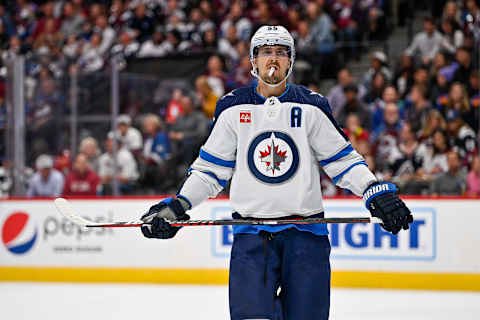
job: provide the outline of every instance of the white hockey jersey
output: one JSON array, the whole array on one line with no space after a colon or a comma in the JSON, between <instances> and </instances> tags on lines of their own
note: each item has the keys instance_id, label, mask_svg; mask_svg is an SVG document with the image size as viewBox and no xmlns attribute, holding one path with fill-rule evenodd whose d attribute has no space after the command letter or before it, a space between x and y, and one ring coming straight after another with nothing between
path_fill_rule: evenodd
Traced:
<instances>
[{"instance_id":1,"label":"white hockey jersey","mask_svg":"<svg viewBox=\"0 0 480 320\"><path fill-rule=\"evenodd\" d=\"M290 84L281 96L265 98L258 94L255 87L240 88L226 95L217 102L214 126L208 140L201 148L199 156L191 167L191 173L179 193L189 199L193 206L210 197L215 197L231 178L230 199L233 209L244 217L273 218L292 215L308 216L323 212L322 196L320 182L319 163L336 184L360 195L375 178L366 165L365 161L352 147L348 139L333 118L327 99L303 87Z\"/></svg>"}]
</instances>

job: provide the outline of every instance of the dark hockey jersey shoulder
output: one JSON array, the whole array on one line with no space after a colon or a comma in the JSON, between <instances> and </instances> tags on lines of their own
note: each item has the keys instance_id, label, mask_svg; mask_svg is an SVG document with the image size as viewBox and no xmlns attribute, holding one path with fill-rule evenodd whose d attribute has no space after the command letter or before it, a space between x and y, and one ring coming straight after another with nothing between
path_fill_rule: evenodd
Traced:
<instances>
[{"instance_id":1,"label":"dark hockey jersey shoulder","mask_svg":"<svg viewBox=\"0 0 480 320\"><path fill-rule=\"evenodd\" d=\"M214 115L214 120L216 121L222 112L233 106L247 104L263 104L264 101L260 95L256 94L256 87L243 87L236 89L225 95L217 101L216 107Z\"/></svg>"},{"instance_id":2,"label":"dark hockey jersey shoulder","mask_svg":"<svg viewBox=\"0 0 480 320\"><path fill-rule=\"evenodd\" d=\"M312 91L305 87L300 85L289 84L287 89L285 93L280 96L279 99L282 102L288 102L304 104L309 104L315 106L319 108L323 111L327 113L332 113L327 99L321 95Z\"/></svg>"},{"instance_id":3,"label":"dark hockey jersey shoulder","mask_svg":"<svg viewBox=\"0 0 480 320\"><path fill-rule=\"evenodd\" d=\"M293 103L306 104L314 106L320 109L332 123L337 130L347 141L349 140L342 129L340 128L333 115L329 104L327 99L320 94L312 91L305 87L300 85L289 85L288 89L282 96L278 97L281 102L288 102Z\"/></svg>"}]
</instances>

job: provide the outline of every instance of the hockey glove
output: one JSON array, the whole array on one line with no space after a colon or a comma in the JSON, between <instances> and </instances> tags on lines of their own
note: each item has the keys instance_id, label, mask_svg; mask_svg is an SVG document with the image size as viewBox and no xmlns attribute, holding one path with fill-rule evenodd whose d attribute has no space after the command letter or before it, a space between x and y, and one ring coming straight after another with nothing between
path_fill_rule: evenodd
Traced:
<instances>
[{"instance_id":1,"label":"hockey glove","mask_svg":"<svg viewBox=\"0 0 480 320\"><path fill-rule=\"evenodd\" d=\"M180 220L189 220L191 217L184 212L192 207L185 198L178 196L177 199L173 198L168 198L151 207L147 213L141 217L141 220L148 224L142 225L141 230L144 236L148 238L170 239L174 237L181 227L175 227L170 225L169 221Z\"/></svg>"},{"instance_id":2,"label":"hockey glove","mask_svg":"<svg viewBox=\"0 0 480 320\"><path fill-rule=\"evenodd\" d=\"M386 231L396 234L403 228L405 230L409 229L409 223L413 222L413 217L403 201L397 196L397 189L395 185L391 183L380 183L376 182L368 187L362 196L366 202L366 208L370 211L372 216L380 218L383 222L381 225Z\"/></svg>"}]
</instances>

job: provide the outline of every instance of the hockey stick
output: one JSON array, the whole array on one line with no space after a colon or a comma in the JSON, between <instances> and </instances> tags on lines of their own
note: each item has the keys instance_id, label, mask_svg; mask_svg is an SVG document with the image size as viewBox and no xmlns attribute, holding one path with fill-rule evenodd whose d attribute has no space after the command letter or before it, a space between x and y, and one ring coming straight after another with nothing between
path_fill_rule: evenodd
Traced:
<instances>
[{"instance_id":1,"label":"hockey stick","mask_svg":"<svg viewBox=\"0 0 480 320\"><path fill-rule=\"evenodd\" d=\"M238 219L234 220L229 219L221 220L197 220L175 221L169 222L173 226L208 226L231 225L271 225L294 224L342 223L381 223L380 219L373 217L343 217L339 218L309 218L287 219L271 219L267 220L263 219L256 219L242 220ZM107 227L111 228L116 227L140 227L145 224L142 220L127 221L123 221L107 223L100 223L88 220L78 215L68 201L63 198L56 198L54 203L59 212L66 218L78 226L87 227Z\"/></svg>"}]
</instances>

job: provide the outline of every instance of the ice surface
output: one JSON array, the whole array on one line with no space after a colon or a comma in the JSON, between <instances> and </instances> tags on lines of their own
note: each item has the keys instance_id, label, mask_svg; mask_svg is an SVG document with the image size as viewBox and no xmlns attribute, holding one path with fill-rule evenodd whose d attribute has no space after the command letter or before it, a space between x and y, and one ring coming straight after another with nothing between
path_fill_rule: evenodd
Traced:
<instances>
[{"instance_id":1,"label":"ice surface","mask_svg":"<svg viewBox=\"0 0 480 320\"><path fill-rule=\"evenodd\" d=\"M38 320L42 319L57 320L79 320L112 319L116 320L149 319L188 319L205 320L228 319L228 289L224 286L175 286L151 285L43 283L0 282L0 318L11 320ZM462 320L479 319L480 309L480 293L379 290L332 289L331 320L395 320L399 319L418 320L443 320L449 319Z\"/></svg>"}]
</instances>

